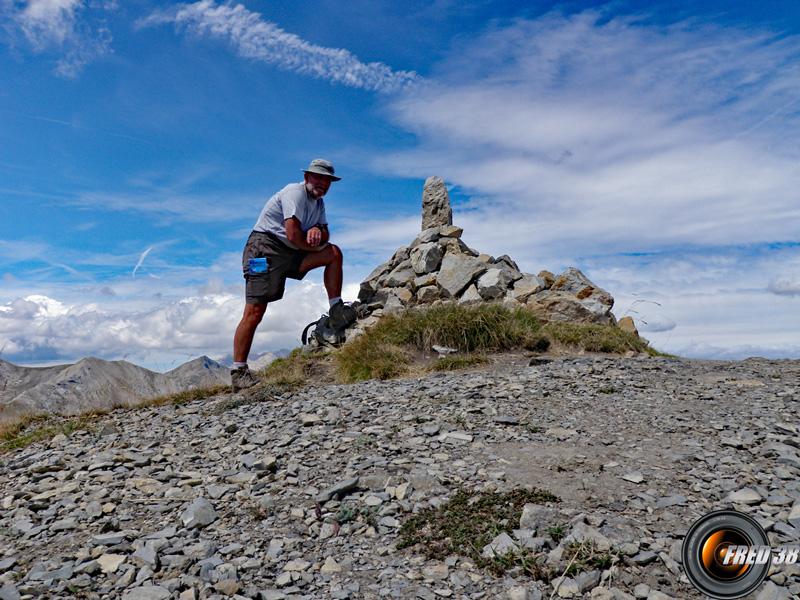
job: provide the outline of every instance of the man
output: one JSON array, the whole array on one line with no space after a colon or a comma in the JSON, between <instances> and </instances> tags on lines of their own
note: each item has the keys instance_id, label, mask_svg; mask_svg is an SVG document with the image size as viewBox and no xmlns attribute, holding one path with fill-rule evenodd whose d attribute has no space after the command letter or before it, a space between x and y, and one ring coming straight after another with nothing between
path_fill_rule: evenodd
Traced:
<instances>
[{"instance_id":1,"label":"man","mask_svg":"<svg viewBox=\"0 0 800 600\"><path fill-rule=\"evenodd\" d=\"M255 385L260 380L248 370L247 360L257 326L261 322L268 303L282 298L287 277L300 280L312 269L324 266L324 283L330 303L329 324L334 328L342 327L346 311L351 309L343 304L341 298L343 256L338 246L329 243L329 235L323 198L333 181L339 181L331 162L315 158L304 172L304 181L288 185L271 197L262 210L245 246L242 263L246 286L246 303L243 315L234 335L233 368L231 372L232 387L235 391Z\"/></svg>"}]
</instances>

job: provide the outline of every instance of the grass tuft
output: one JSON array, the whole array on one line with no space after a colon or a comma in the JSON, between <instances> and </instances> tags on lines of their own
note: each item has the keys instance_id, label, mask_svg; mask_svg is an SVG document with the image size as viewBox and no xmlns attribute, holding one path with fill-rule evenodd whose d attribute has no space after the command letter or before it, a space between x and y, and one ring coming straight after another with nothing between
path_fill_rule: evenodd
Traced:
<instances>
[{"instance_id":1,"label":"grass tuft","mask_svg":"<svg viewBox=\"0 0 800 600\"><path fill-rule=\"evenodd\" d=\"M287 357L278 358L273 361L263 370L259 374L263 379L265 383L287 390L295 389L307 384L316 377L324 375L325 365L330 363L330 358L322 354L304 353L301 348L295 348Z\"/></svg>"},{"instance_id":2,"label":"grass tuft","mask_svg":"<svg viewBox=\"0 0 800 600\"><path fill-rule=\"evenodd\" d=\"M622 354L628 351L641 352L646 352L649 347L647 342L633 334L612 325L583 324L564 322L551 322L543 327L543 331L551 340L560 344L590 352L597 352Z\"/></svg>"},{"instance_id":3,"label":"grass tuft","mask_svg":"<svg viewBox=\"0 0 800 600\"><path fill-rule=\"evenodd\" d=\"M480 354L471 354L461 355L457 354L442 357L435 361L431 367L433 371L452 371L467 368L475 365L488 363L488 359L484 356Z\"/></svg>"},{"instance_id":4,"label":"grass tuft","mask_svg":"<svg viewBox=\"0 0 800 600\"><path fill-rule=\"evenodd\" d=\"M595 543L590 540L582 542L574 542L564 546L563 557L569 557L572 561L565 573L568 576L572 576L578 573L595 569L603 570L608 568L619 560L619 556L615 552L607 551L601 551L597 549Z\"/></svg>"}]
</instances>

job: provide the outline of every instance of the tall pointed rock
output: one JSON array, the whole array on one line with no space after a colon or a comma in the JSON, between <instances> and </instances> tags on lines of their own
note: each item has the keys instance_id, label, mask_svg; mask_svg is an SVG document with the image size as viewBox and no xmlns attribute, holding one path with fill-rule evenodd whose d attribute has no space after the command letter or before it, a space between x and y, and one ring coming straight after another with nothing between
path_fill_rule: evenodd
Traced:
<instances>
[{"instance_id":1,"label":"tall pointed rock","mask_svg":"<svg viewBox=\"0 0 800 600\"><path fill-rule=\"evenodd\" d=\"M422 198L422 230L445 225L452 225L452 210L450 204L449 195L444 181L441 177L435 176L431 176L425 181Z\"/></svg>"}]
</instances>

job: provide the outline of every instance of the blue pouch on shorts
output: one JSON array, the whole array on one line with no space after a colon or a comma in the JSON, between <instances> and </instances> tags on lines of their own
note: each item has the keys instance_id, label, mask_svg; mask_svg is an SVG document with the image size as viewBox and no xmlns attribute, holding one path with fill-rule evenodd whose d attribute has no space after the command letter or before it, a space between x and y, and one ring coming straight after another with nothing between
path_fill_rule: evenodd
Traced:
<instances>
[{"instance_id":1,"label":"blue pouch on shorts","mask_svg":"<svg viewBox=\"0 0 800 600\"><path fill-rule=\"evenodd\" d=\"M262 257L260 258L250 258L249 260L248 269L249 273L266 273L268 270L268 262L266 257Z\"/></svg>"}]
</instances>

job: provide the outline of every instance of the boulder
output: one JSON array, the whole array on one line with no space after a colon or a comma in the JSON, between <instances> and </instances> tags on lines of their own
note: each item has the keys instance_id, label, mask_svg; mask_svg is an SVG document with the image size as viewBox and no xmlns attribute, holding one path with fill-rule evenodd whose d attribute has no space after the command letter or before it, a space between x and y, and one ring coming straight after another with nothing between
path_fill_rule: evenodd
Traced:
<instances>
[{"instance_id":1,"label":"boulder","mask_svg":"<svg viewBox=\"0 0 800 600\"><path fill-rule=\"evenodd\" d=\"M441 246L435 243L431 242L419 245L412 250L410 256L411 266L416 274L425 274L430 273L438 269L444 253Z\"/></svg>"},{"instance_id":2,"label":"boulder","mask_svg":"<svg viewBox=\"0 0 800 600\"><path fill-rule=\"evenodd\" d=\"M439 231L440 227L429 227L431 228L424 229L413 241L410 246L412 249L417 246L424 243L435 242L441 237Z\"/></svg>"},{"instance_id":3,"label":"boulder","mask_svg":"<svg viewBox=\"0 0 800 600\"><path fill-rule=\"evenodd\" d=\"M433 285L436 283L436 273L428 273L419 276L414 279L413 284L413 288L416 289L426 286Z\"/></svg>"},{"instance_id":4,"label":"boulder","mask_svg":"<svg viewBox=\"0 0 800 600\"><path fill-rule=\"evenodd\" d=\"M519 303L525 303L529 297L545 289L545 282L539 277L527 274L523 274L521 278L515 281L507 295Z\"/></svg>"},{"instance_id":5,"label":"boulder","mask_svg":"<svg viewBox=\"0 0 800 600\"><path fill-rule=\"evenodd\" d=\"M625 331L633 334L638 337L638 331L635 325L633 318L629 316L625 316L618 321L617 326L621 329Z\"/></svg>"},{"instance_id":6,"label":"boulder","mask_svg":"<svg viewBox=\"0 0 800 600\"><path fill-rule=\"evenodd\" d=\"M461 296L458 301L459 304L472 304L481 302L483 299L480 294L475 284L471 284L467 289Z\"/></svg>"},{"instance_id":7,"label":"boulder","mask_svg":"<svg viewBox=\"0 0 800 600\"><path fill-rule=\"evenodd\" d=\"M544 281L546 289L549 289L553 284L555 280L555 276L551 272L546 270L541 270L537 276Z\"/></svg>"},{"instance_id":8,"label":"boulder","mask_svg":"<svg viewBox=\"0 0 800 600\"><path fill-rule=\"evenodd\" d=\"M506 293L508 289L514 281L522 278L522 274L509 268L504 265L504 268L489 268L477 281L477 289L481 297L486 300L492 300L502 298Z\"/></svg>"},{"instance_id":9,"label":"boulder","mask_svg":"<svg viewBox=\"0 0 800 600\"><path fill-rule=\"evenodd\" d=\"M416 292L416 299L419 304L428 304L439 298L440 296L438 287L435 285L427 285L419 288Z\"/></svg>"},{"instance_id":10,"label":"boulder","mask_svg":"<svg viewBox=\"0 0 800 600\"><path fill-rule=\"evenodd\" d=\"M390 288L399 287L412 284L416 276L416 272L411 268L410 261L404 261L380 282L385 286Z\"/></svg>"},{"instance_id":11,"label":"boulder","mask_svg":"<svg viewBox=\"0 0 800 600\"><path fill-rule=\"evenodd\" d=\"M441 177L431 176L425 181L422 198L422 230L443 225L452 225L452 210L450 204L449 195L444 181Z\"/></svg>"},{"instance_id":12,"label":"boulder","mask_svg":"<svg viewBox=\"0 0 800 600\"><path fill-rule=\"evenodd\" d=\"M554 292L545 290L530 297L526 303L529 308L542 319L547 320L585 323L613 324L615 320L608 307L596 312L597 305L593 304L588 305L570 294L565 292Z\"/></svg>"},{"instance_id":13,"label":"boulder","mask_svg":"<svg viewBox=\"0 0 800 600\"><path fill-rule=\"evenodd\" d=\"M443 259L437 279L437 284L445 296L450 297L456 297L477 277L486 271L487 265L468 255L458 254L448 252Z\"/></svg>"},{"instance_id":14,"label":"boulder","mask_svg":"<svg viewBox=\"0 0 800 600\"><path fill-rule=\"evenodd\" d=\"M441 237L460 238L463 233L463 228L457 226L451 225L444 225L438 228L438 232Z\"/></svg>"},{"instance_id":15,"label":"boulder","mask_svg":"<svg viewBox=\"0 0 800 600\"><path fill-rule=\"evenodd\" d=\"M515 261L508 255L504 254L496 258L494 262L498 265L504 264L515 271L520 271L519 267Z\"/></svg>"},{"instance_id":16,"label":"boulder","mask_svg":"<svg viewBox=\"0 0 800 600\"><path fill-rule=\"evenodd\" d=\"M477 257L480 254L466 245L461 239L455 238L440 238L438 243L446 253L461 254L465 254L469 256Z\"/></svg>"}]
</instances>

